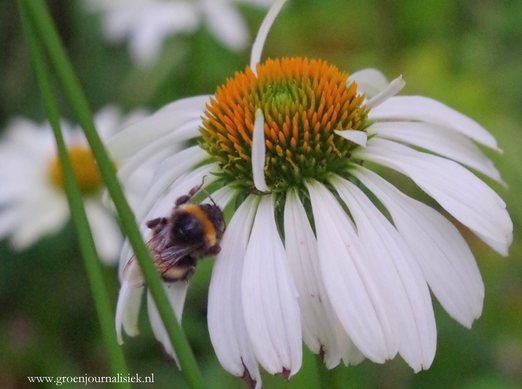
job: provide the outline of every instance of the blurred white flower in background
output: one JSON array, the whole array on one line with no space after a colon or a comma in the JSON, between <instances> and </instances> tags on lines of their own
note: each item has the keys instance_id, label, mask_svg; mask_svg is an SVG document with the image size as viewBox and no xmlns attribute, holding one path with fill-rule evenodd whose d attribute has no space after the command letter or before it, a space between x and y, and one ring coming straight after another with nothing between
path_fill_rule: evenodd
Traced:
<instances>
[{"instance_id":1,"label":"blurred white flower in background","mask_svg":"<svg viewBox=\"0 0 522 389\"><path fill-rule=\"evenodd\" d=\"M127 38L129 42L129 50L134 61L141 65L148 65L157 58L165 38L181 33L191 34L198 29L203 22L211 34L229 50L237 51L247 47L250 35L246 24L236 5L240 3L249 4L262 7L268 7L274 0L194 0L190 1L166 0L117 0L113 1L97 0L86 0L87 9L92 12L99 12L103 14L103 27L106 38L113 42L121 42Z\"/></svg>"},{"instance_id":2,"label":"blurred white flower in background","mask_svg":"<svg viewBox=\"0 0 522 389\"><path fill-rule=\"evenodd\" d=\"M44 236L55 234L63 228L70 216L54 135L49 124L38 124L24 118L16 118L10 122L4 135L0 139L0 239L8 237L13 248L18 251L27 248ZM111 213L102 203L101 199L104 186L88 144L80 128L72 126L62 119L61 127L74 173L83 197L86 212L100 258L107 262L113 262L117 259L122 241L122 237L119 226ZM145 112L136 112L124 118L116 107L109 106L95 114L95 124L102 141L121 128L134 122L143 116ZM130 200L139 196L140 187L130 183L126 187Z\"/></svg>"}]
</instances>

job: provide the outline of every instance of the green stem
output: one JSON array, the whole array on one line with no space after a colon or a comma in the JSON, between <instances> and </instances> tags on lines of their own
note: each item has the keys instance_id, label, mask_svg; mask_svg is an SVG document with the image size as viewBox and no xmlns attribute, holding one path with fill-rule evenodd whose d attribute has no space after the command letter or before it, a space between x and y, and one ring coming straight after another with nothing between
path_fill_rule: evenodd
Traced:
<instances>
[{"instance_id":1,"label":"green stem","mask_svg":"<svg viewBox=\"0 0 522 389\"><path fill-rule=\"evenodd\" d=\"M113 316L107 291L104 284L97 254L85 211L80 191L77 185L60 128L60 119L58 110L49 80L49 76L45 62L44 55L36 40L35 32L29 21L26 5L22 0L18 1L23 26L28 43L35 73L45 110L54 133L56 140L59 157L64 177L65 188L73 223L76 229L78 240L94 301L104 341L107 349L113 375L121 374L127 375L127 369L122 351L117 342L114 331ZM120 383L120 388L131 388L129 383Z\"/></svg>"},{"instance_id":2,"label":"green stem","mask_svg":"<svg viewBox=\"0 0 522 389\"><path fill-rule=\"evenodd\" d=\"M67 57L48 10L43 0L31 0L26 2L33 21L43 42L62 88L73 112L84 131L105 183L122 223L122 227L129 240L144 276L147 285L153 297L170 339L178 357L185 378L190 388L203 388L203 381L193 354L188 343L187 339L173 313L163 287L162 282L137 226L134 215L125 198L121 187L117 179L111 162L96 131L89 106L71 65Z\"/></svg>"}]
</instances>

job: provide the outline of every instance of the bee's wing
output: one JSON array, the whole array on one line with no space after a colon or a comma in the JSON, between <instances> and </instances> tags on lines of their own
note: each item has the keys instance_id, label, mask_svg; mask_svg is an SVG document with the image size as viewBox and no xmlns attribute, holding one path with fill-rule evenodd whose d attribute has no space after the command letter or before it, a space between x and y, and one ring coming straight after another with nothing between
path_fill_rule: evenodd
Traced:
<instances>
[{"instance_id":1,"label":"bee's wing","mask_svg":"<svg viewBox=\"0 0 522 389\"><path fill-rule=\"evenodd\" d=\"M151 251L155 258L158 269L161 273L177 265L180 260L187 256L191 255L199 249L200 245L199 244L195 245L177 245L165 248L160 251Z\"/></svg>"},{"instance_id":2,"label":"bee's wing","mask_svg":"<svg viewBox=\"0 0 522 389\"><path fill-rule=\"evenodd\" d=\"M177 245L165 248L161 239L155 239L154 237L146 243L158 269L159 273L163 273L176 265L182 259L198 250L200 245ZM131 287L138 287L143 286L145 282L140 268L134 256L133 256L126 265L123 271L123 279L128 282Z\"/></svg>"},{"instance_id":3,"label":"bee's wing","mask_svg":"<svg viewBox=\"0 0 522 389\"><path fill-rule=\"evenodd\" d=\"M125 267L122 274L123 280L127 281L131 287L138 287L143 286L145 282L139 264L137 263L135 255L133 255ZM156 259L154 253L158 248L160 241L157 237L153 237L147 242L147 246L154 258L156 262Z\"/></svg>"}]
</instances>

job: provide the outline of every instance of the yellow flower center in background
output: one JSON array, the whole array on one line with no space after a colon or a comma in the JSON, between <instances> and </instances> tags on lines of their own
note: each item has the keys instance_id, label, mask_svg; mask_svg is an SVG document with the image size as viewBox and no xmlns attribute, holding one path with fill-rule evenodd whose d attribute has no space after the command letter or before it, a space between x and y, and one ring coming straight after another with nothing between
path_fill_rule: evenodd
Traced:
<instances>
[{"instance_id":1,"label":"yellow flower center in background","mask_svg":"<svg viewBox=\"0 0 522 389\"><path fill-rule=\"evenodd\" d=\"M82 194L92 194L102 188L103 183L102 178L91 151L86 148L78 146L73 146L68 149L68 154L76 181ZM58 156L57 156L51 160L49 166L49 177L52 184L56 187L63 190L64 188L64 180L63 173Z\"/></svg>"},{"instance_id":2,"label":"yellow flower center in background","mask_svg":"<svg viewBox=\"0 0 522 389\"><path fill-rule=\"evenodd\" d=\"M342 174L347 168L354 143L335 134L335 130L365 131L368 109L361 105L365 95L358 95L356 83L347 84L348 75L323 61L298 58L285 58L281 60L268 60L263 64L256 65L257 77L248 66L245 72L236 72L235 77L219 88L207 108L200 131L203 138L201 146L219 162L223 169L225 180L251 189L253 185L251 162L251 150L256 109L261 108L264 115L264 128L266 148L265 178L268 186L273 190L285 190L291 186L300 186L306 178L314 178L322 181L328 173Z\"/></svg>"}]
</instances>

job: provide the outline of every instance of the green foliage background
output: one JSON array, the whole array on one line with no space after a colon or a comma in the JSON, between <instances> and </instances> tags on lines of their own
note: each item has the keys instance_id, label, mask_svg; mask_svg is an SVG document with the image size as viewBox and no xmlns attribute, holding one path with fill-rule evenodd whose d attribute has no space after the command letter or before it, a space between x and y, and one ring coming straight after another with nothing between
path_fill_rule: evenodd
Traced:
<instances>
[{"instance_id":1,"label":"green foliage background","mask_svg":"<svg viewBox=\"0 0 522 389\"><path fill-rule=\"evenodd\" d=\"M422 2L382 0L292 0L278 18L269 34L263 57L304 56L323 59L349 72L368 67L380 68L391 80L401 74L407 83L402 94L417 94L435 98L475 119L495 135L505 155L486 152L498 167L509 188L487 181L505 200L514 223L514 241L507 259L501 258L462 227L462 231L475 254L486 285L486 295L482 317L468 331L453 320L435 303L438 332L438 351L430 370L415 374L399 357L380 366L366 361L355 367L339 366L330 372L320 365L317 358L306 350L302 370L287 384L282 377L262 376L265 388L411 388L514 389L522 386L522 242L518 236L522 221L522 206L519 197L522 192L522 24L522 2L511 0L496 1L428 0ZM59 235L46 238L22 254L12 252L7 241L0 242L0 388L31 388L39 386L27 382L27 376L60 376L109 375L108 365L74 232L69 224ZM231 54L218 44L203 27L194 35L169 39L158 61L149 68L136 68L129 59L125 45L111 45L104 42L99 17L84 13L81 1L47 1L94 112L112 102L127 110L144 107L154 110L177 98L210 93L249 62L249 51ZM43 122L45 118L30 63L15 1L0 0L0 127L4 128L9 119L17 115ZM222 370L211 346L206 323L206 301L212 261L201 262L189 289L183 324L208 387L244 388L243 382ZM130 371L144 376L154 373L156 387L186 388L185 383L174 363L165 359L151 332L147 317L143 313L140 325L142 336L127 339L123 347ZM254 37L264 15L262 10L240 7ZM104 275L115 307L119 286L115 268L104 267ZM71 118L71 113L61 97L62 116ZM407 180L397 177L413 193L422 196Z\"/></svg>"}]
</instances>

